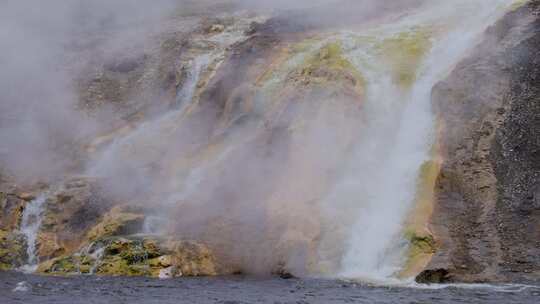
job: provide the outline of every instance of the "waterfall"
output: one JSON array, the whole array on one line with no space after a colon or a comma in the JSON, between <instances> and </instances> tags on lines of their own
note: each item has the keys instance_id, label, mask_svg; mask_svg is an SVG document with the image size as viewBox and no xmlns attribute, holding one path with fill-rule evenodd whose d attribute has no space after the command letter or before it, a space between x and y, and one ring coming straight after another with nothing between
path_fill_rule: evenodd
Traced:
<instances>
[{"instance_id":1,"label":"waterfall","mask_svg":"<svg viewBox=\"0 0 540 304\"><path fill-rule=\"evenodd\" d=\"M205 70L212 62L216 57L212 54L203 54L198 56L191 61L188 66L185 67L186 78L182 87L179 91L177 95L177 103L180 108L179 112L183 113L193 100L198 84L202 74Z\"/></svg>"},{"instance_id":2,"label":"waterfall","mask_svg":"<svg viewBox=\"0 0 540 304\"><path fill-rule=\"evenodd\" d=\"M362 117L354 117L363 123L362 128L353 138L354 146L343 150L343 163L332 174L328 187L310 201L309 210L316 210L321 216L321 237L307 237L305 243L318 243L321 264L326 263L332 275L350 278L383 281L395 278L405 265L408 242L403 236L406 220L414 206L422 165L431 160L435 134L435 120L431 107L431 93L434 86L445 77L479 40L483 32L501 16L514 0L432 0L400 15L370 23L363 28L321 33L288 60L269 67L277 70L254 80L249 89L255 91L253 100L241 112L257 112L265 121L255 128L228 128L227 132L239 132L238 136L214 136L214 141L204 142L211 135L193 136L194 129L217 117L201 117L196 125L183 124L196 110L199 94L217 70L232 42L246 38L235 34L232 41L216 39L220 47L210 50L191 50L189 63L184 66L184 78L176 100L178 108L142 123L128 134L118 138L97 155L88 167L89 175L110 178L112 188L138 199L160 202L159 208L145 220L143 233L165 233L167 225L185 204L182 217L189 220L190 213L207 215L199 208L220 207L207 213L220 220L220 211L228 200L243 202L244 196L269 210L276 209L283 203L257 196L267 189L233 189L226 178L236 181L236 172L227 169L240 163L233 156L250 154L250 140L265 135L265 127L272 128L272 115L264 116L268 110L280 114L282 104L274 104L290 75L313 54L328 44L337 42L348 62L361 74L365 91L361 101ZM246 160L245 165L267 169L275 159L266 155ZM242 217L237 222L257 222L247 202L244 211L226 215ZM291 205L300 202L307 196L290 189ZM269 179L269 184L276 185L274 191L288 199L288 189L279 189L282 185ZM289 232L280 230L267 237L279 239ZM252 183L264 182L264 172L253 177ZM270 140L253 140L252 145L265 145ZM233 198L212 197L221 191ZM217 233L205 226L190 228ZM306 136L298 132L290 141L295 144L296 137ZM288 133L295 133L291 126L286 125ZM255 227L233 228L250 230ZM233 101L225 106L237 106ZM268 251L260 254L275 254ZM196 205L199 200L205 204ZM314 216L305 212L306 217Z\"/></svg>"},{"instance_id":3,"label":"waterfall","mask_svg":"<svg viewBox=\"0 0 540 304\"><path fill-rule=\"evenodd\" d=\"M348 163L347 170L323 203L326 214L349 225L342 256L340 275L345 277L379 281L392 279L403 268L407 249L407 242L402 235L406 218L413 206L421 166L431 158L431 151L434 139L434 119L431 108L431 91L435 84L446 76L466 53L473 47L483 32L501 16L513 1L497 0L455 0L451 1L430 1L415 11L390 24L382 24L363 31L347 32L330 38L340 40L350 59L367 80L367 93L365 104L366 125Z\"/></svg>"},{"instance_id":4,"label":"waterfall","mask_svg":"<svg viewBox=\"0 0 540 304\"><path fill-rule=\"evenodd\" d=\"M185 136L180 126L190 108L198 102L198 91L208 74L212 74L225 58L227 48L233 44L246 39L245 31L249 25L248 21L246 24L237 25L207 40L198 38L193 41L194 46L207 46L200 49L195 48L189 51L181 72L184 76L180 84L176 97L176 108L144 122L125 135L118 138L97 155L89 164L87 168L87 174L91 176L104 177L113 177L117 180L127 178L132 181L128 183L119 182L115 186L115 190L122 194L140 191L142 185L148 186L147 182L155 177L148 170L152 163L162 159L166 155L182 149L173 145Z\"/></svg>"},{"instance_id":5,"label":"waterfall","mask_svg":"<svg viewBox=\"0 0 540 304\"><path fill-rule=\"evenodd\" d=\"M21 267L22 271L30 273L36 271L39 260L36 251L38 234L41 226L45 203L47 198L47 195L42 194L26 205L23 212L20 231L25 237L27 245L27 264Z\"/></svg>"}]
</instances>

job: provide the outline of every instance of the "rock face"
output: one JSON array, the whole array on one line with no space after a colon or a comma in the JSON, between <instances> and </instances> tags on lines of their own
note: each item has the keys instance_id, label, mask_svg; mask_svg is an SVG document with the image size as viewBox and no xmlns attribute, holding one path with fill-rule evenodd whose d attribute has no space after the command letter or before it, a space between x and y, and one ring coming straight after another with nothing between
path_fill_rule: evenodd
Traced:
<instances>
[{"instance_id":1,"label":"rock face","mask_svg":"<svg viewBox=\"0 0 540 304\"><path fill-rule=\"evenodd\" d=\"M27 192L22 192L16 187L4 182L0 179L0 270L7 270L24 265L27 259L26 246L27 246L25 238L18 230L22 220L22 214L27 203L34 198L34 195Z\"/></svg>"},{"instance_id":2,"label":"rock face","mask_svg":"<svg viewBox=\"0 0 540 304\"><path fill-rule=\"evenodd\" d=\"M43 216L36 240L36 254L41 263L37 272L52 274L93 273L104 275L147 275L164 277L226 274L235 271L231 268L218 267L212 250L201 242L190 241L173 235L164 240L157 238L132 236L143 231L144 211L133 206L149 197L121 199L107 191L115 187L107 187L112 180L103 181L85 177L72 177L72 172L66 172L67 177L56 176L50 185L26 185L19 187L0 167L0 266L2 270L16 268L27 263L25 238L17 232L21 227L21 219L27 203L39 194L46 193ZM163 23L172 22L175 26L161 25L159 31L147 39L135 39L134 43L117 50L95 37L88 37L88 48L65 51L84 59L75 63L66 62L69 68L77 71L75 82L79 100L77 106L88 115L103 118L106 123L96 131L102 134L84 141L65 146L77 160L73 171L80 172L83 163L100 152L104 146L132 131L141 120L178 107L182 88L188 86L193 97L200 93L217 67L209 67L198 83L197 75L193 75L195 58L205 54L220 59L209 64L217 64L224 60L232 44L244 38L243 34L256 19L243 15L225 18L207 18L206 14L217 15L224 12L217 7L211 12L207 9L216 5L207 1L198 1L188 6L202 6L192 13L182 7L182 14L174 14ZM130 171L126 179L134 178ZM77 37L74 45L80 42ZM144 185L149 188L156 185Z\"/></svg>"},{"instance_id":3,"label":"rock face","mask_svg":"<svg viewBox=\"0 0 540 304\"><path fill-rule=\"evenodd\" d=\"M179 276L210 276L218 274L218 270L215 258L210 250L204 245L194 242L175 241L171 239L158 239L150 237L108 237L91 243L76 253L50 260L41 264L37 270L41 273L55 275L86 274L91 274L111 276L149 276L165 278Z\"/></svg>"},{"instance_id":4,"label":"rock face","mask_svg":"<svg viewBox=\"0 0 540 304\"><path fill-rule=\"evenodd\" d=\"M102 238L117 235L128 235L142 231L144 223L145 217L143 214L130 212L122 209L121 207L115 207L105 215L97 225L91 228L86 237L91 241L95 241Z\"/></svg>"},{"instance_id":5,"label":"rock face","mask_svg":"<svg viewBox=\"0 0 540 304\"><path fill-rule=\"evenodd\" d=\"M40 189L48 194L45 204L42 223L36 241L36 253L41 263L37 269L38 273L54 275L89 274L115 276L122 275L131 276L135 275L160 277L165 278L177 276L206 276L230 273L234 270L218 266L213 252L206 246L199 242L178 240L173 237L134 236L131 234L141 232L145 217L139 207L118 205L102 196L97 181L93 179L77 177L69 179L54 191L49 189ZM27 241L23 234L19 232L22 214L27 204L35 195L20 194L16 188L4 186L9 192L1 193L2 212L0 219L0 270L11 270L27 264Z\"/></svg>"},{"instance_id":6,"label":"rock face","mask_svg":"<svg viewBox=\"0 0 540 304\"><path fill-rule=\"evenodd\" d=\"M367 91L364 76L344 53L344 44L326 38L321 28L332 29L364 22L375 22L381 9L391 15L424 2L419 0L382 1L358 15L348 5L339 5L334 18L324 18L329 7L321 6L298 15L294 11L268 20L245 14L216 18L176 16L172 26L143 45L111 53L90 49L90 58L77 79L78 107L91 115L108 118L102 134L74 148L78 157L73 170L77 172L84 162L92 163L95 175L105 172L108 180L83 177L68 177L54 185L19 188L0 175L0 270L14 269L26 263L26 240L18 231L26 204L42 192L48 193L42 222L37 239L38 273L54 275L90 274L161 277L206 276L273 269L273 273L285 278L337 269L347 233L322 215L316 203L328 194L331 182L336 180L365 125L364 99ZM513 11L489 30L486 37L469 58L460 63L448 78L433 89L433 103L441 127L438 150L443 160L439 173L439 162L425 162L420 178L426 182L417 199L423 201L420 224L405 232L404 239L410 243L408 265L416 274L431 259L416 281L423 283L540 280L540 36L540 1L532 1L526 6ZM419 29L381 41L378 51L391 62L392 80L406 91L417 79L417 67L430 46L430 33ZM141 234L148 214L171 218L162 236ZM436 196L429 232L424 226L432 196ZM189 191L192 180L204 191ZM134 207L146 200L151 207ZM328 237L322 232L326 229L336 233Z\"/></svg>"},{"instance_id":7,"label":"rock face","mask_svg":"<svg viewBox=\"0 0 540 304\"><path fill-rule=\"evenodd\" d=\"M13 268L21 266L25 263L26 257L26 244L24 238L20 234L13 232L8 232L0 229L0 270L8 270Z\"/></svg>"},{"instance_id":8,"label":"rock face","mask_svg":"<svg viewBox=\"0 0 540 304\"><path fill-rule=\"evenodd\" d=\"M441 139L441 153L444 160L437 182L435 210L431 220L431 226L440 247L427 269L416 278L419 282L434 281L501 281L540 280L540 70L540 2L532 0L529 4L514 11L488 30L487 36L470 57L461 62L449 77L433 90L433 103L442 126Z\"/></svg>"}]
</instances>

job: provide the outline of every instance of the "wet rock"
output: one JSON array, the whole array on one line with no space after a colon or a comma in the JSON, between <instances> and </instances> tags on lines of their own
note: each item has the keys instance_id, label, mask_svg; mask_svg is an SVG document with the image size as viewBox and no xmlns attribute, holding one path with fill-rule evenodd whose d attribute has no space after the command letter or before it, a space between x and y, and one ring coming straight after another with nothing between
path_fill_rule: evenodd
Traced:
<instances>
[{"instance_id":1,"label":"wet rock","mask_svg":"<svg viewBox=\"0 0 540 304\"><path fill-rule=\"evenodd\" d=\"M66 249L59 244L57 235L53 233L39 233L37 240L38 256L42 259L47 259L54 258L60 256L65 253Z\"/></svg>"},{"instance_id":2,"label":"wet rock","mask_svg":"<svg viewBox=\"0 0 540 304\"><path fill-rule=\"evenodd\" d=\"M110 203L102 195L100 189L96 180L83 177L76 177L68 180L56 191L47 197L46 205L41 227L40 232L43 248L38 244L37 248L38 254L42 259L59 254L72 252L85 242L88 231L99 222L103 215L110 207Z\"/></svg>"},{"instance_id":3,"label":"wet rock","mask_svg":"<svg viewBox=\"0 0 540 304\"><path fill-rule=\"evenodd\" d=\"M165 268L160 270L158 277L161 279L167 279L172 278L176 276L180 276L182 275L178 273L176 267L172 266Z\"/></svg>"},{"instance_id":4,"label":"wet rock","mask_svg":"<svg viewBox=\"0 0 540 304\"><path fill-rule=\"evenodd\" d=\"M74 254L57 258L43 263L38 267L38 272L46 274L65 275L80 273L94 273L98 275L115 276L142 276L163 277L186 276L204 276L217 275L215 258L210 250L205 246L199 243L161 239L153 239L149 237L113 237L102 239L94 242L88 246L88 250L82 250Z\"/></svg>"},{"instance_id":5,"label":"wet rock","mask_svg":"<svg viewBox=\"0 0 540 304\"><path fill-rule=\"evenodd\" d=\"M23 210L27 203L28 202L19 198L15 195L11 193L0 192L0 229L4 229L9 231L14 230L19 228L21 221Z\"/></svg>"},{"instance_id":6,"label":"wet rock","mask_svg":"<svg viewBox=\"0 0 540 304\"><path fill-rule=\"evenodd\" d=\"M437 249L436 241L434 239L432 235L426 234L422 235L412 232L408 232L405 236L410 243L413 252L422 253L435 253Z\"/></svg>"},{"instance_id":7,"label":"wet rock","mask_svg":"<svg viewBox=\"0 0 540 304\"><path fill-rule=\"evenodd\" d=\"M349 86L357 90L362 94L364 84L364 80L362 76L347 59L343 55L342 47L337 43L331 43L321 48L318 53L311 58L309 58L302 64L300 69L292 72L289 76L290 80L298 82L302 85L311 85L341 84Z\"/></svg>"},{"instance_id":8,"label":"wet rock","mask_svg":"<svg viewBox=\"0 0 540 304\"><path fill-rule=\"evenodd\" d=\"M413 31L398 34L381 42L378 47L380 51L389 61L391 65L394 82L403 88L409 88L416 80L418 71L416 71L422 59L431 47L430 36L431 38L431 32L424 30L417 29Z\"/></svg>"},{"instance_id":9,"label":"wet rock","mask_svg":"<svg viewBox=\"0 0 540 304\"><path fill-rule=\"evenodd\" d=\"M444 161L437 183L435 208L431 221L432 231L441 245L427 269L446 269L455 281L496 281L539 280L539 273L529 273L529 269L540 268L540 213L534 203L534 194L539 184L540 160L538 135L540 131L540 100L539 72L540 20L540 1L531 1L510 13L487 31L483 41L469 57L463 60L446 80L438 84L433 91L433 102L443 130L440 139ZM434 271L428 271L422 275L429 277Z\"/></svg>"},{"instance_id":10,"label":"wet rock","mask_svg":"<svg viewBox=\"0 0 540 304\"><path fill-rule=\"evenodd\" d=\"M7 270L15 268L24 265L27 257L26 254L26 242L23 236L16 232L9 232L4 230L0 230L0 270Z\"/></svg>"},{"instance_id":11,"label":"wet rock","mask_svg":"<svg viewBox=\"0 0 540 304\"><path fill-rule=\"evenodd\" d=\"M132 213L124 211L123 207L115 207L105 215L101 221L89 231L87 236L90 241L94 241L105 237L123 235L127 235L140 232L143 226L145 217L143 214Z\"/></svg>"},{"instance_id":12,"label":"wet rock","mask_svg":"<svg viewBox=\"0 0 540 304\"><path fill-rule=\"evenodd\" d=\"M440 268L442 269L438 269L426 270L422 271L415 279L416 282L422 284L435 284L448 283L452 281L448 270L444 269Z\"/></svg>"},{"instance_id":13,"label":"wet rock","mask_svg":"<svg viewBox=\"0 0 540 304\"><path fill-rule=\"evenodd\" d=\"M165 244L165 248L171 252L173 257L173 263L181 273L182 276L211 276L218 275L218 265L214 254L210 248L203 244L192 241L182 241L170 240Z\"/></svg>"},{"instance_id":14,"label":"wet rock","mask_svg":"<svg viewBox=\"0 0 540 304\"><path fill-rule=\"evenodd\" d=\"M215 24L211 26L210 27L208 31L211 33L220 33L224 31L225 30L225 26L220 24Z\"/></svg>"},{"instance_id":15,"label":"wet rock","mask_svg":"<svg viewBox=\"0 0 540 304\"><path fill-rule=\"evenodd\" d=\"M174 261L173 262L174 257L171 255L165 255L163 256L162 256L152 259L149 260L149 265L151 266L164 268L162 267L169 267L173 265Z\"/></svg>"},{"instance_id":16,"label":"wet rock","mask_svg":"<svg viewBox=\"0 0 540 304\"><path fill-rule=\"evenodd\" d=\"M86 271L82 271L80 266L80 261L74 257L61 257L59 258L52 259L42 263L38 267L37 272L39 273L48 274L63 275L83 273L89 273Z\"/></svg>"},{"instance_id":17,"label":"wet rock","mask_svg":"<svg viewBox=\"0 0 540 304\"><path fill-rule=\"evenodd\" d=\"M287 271L283 270L279 272L278 275L281 279L285 279L286 280L295 278L295 276L291 273Z\"/></svg>"}]
</instances>

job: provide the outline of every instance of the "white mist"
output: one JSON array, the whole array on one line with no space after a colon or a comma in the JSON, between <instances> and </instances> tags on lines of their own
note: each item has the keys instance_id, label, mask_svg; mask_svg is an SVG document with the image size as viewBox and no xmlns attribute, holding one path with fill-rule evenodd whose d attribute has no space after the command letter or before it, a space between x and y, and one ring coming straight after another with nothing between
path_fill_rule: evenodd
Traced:
<instances>
[{"instance_id":1,"label":"white mist","mask_svg":"<svg viewBox=\"0 0 540 304\"><path fill-rule=\"evenodd\" d=\"M404 265L407 247L407 243L402 236L404 222L414 203L417 182L421 165L429 160L434 134L434 119L431 107L431 91L435 84L446 76L458 62L478 41L482 33L501 16L513 1L497 0L456 0L452 1L431 1L397 22L378 25L363 32L347 32L338 37L348 53L349 58L363 74L367 83L367 94L365 102L365 128L359 131L359 140L348 163L346 173L323 203L324 213L332 220L347 225L339 275L344 277L374 281L388 281L395 277ZM431 42L432 46L424 56L417 72L417 77L411 87L404 89L392 79L390 63L385 60L376 47L378 41L406 32L420 29L425 28L432 32ZM370 40L357 39L364 36L374 37Z\"/></svg>"}]
</instances>

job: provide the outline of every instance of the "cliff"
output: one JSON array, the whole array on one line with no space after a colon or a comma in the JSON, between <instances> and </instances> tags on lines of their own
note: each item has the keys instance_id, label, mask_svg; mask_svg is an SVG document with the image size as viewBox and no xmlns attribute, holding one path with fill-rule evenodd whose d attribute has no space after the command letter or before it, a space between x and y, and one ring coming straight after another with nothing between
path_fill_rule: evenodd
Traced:
<instances>
[{"instance_id":1,"label":"cliff","mask_svg":"<svg viewBox=\"0 0 540 304\"><path fill-rule=\"evenodd\" d=\"M540 195L539 191L540 137L540 1L532 2L508 14L488 31L484 40L471 55L460 63L446 80L438 84L433 90L433 104L442 128L440 143L440 152L444 161L436 185L435 209L430 224L440 246L425 272L420 275L419 281L433 279L447 281L481 282L488 281L528 281L540 279Z\"/></svg>"},{"instance_id":2,"label":"cliff","mask_svg":"<svg viewBox=\"0 0 540 304\"><path fill-rule=\"evenodd\" d=\"M187 1L182 11L173 11L147 38L118 45L101 37L106 33L78 37L66 46L67 60L62 67L71 71L77 111L99 123L83 136L57 143L55 158L67 163L62 174L42 180L36 177L21 182L5 168L0 168L0 271L31 265L39 273L53 275L88 274L168 277L248 273L338 276L347 271L346 258L377 273L388 264L385 275L405 277L416 276L418 282L496 282L540 280L540 0L516 6L486 32L477 44L430 93L436 127L431 127L431 114L416 102L433 87L429 74L434 56L430 51L456 22L414 12L425 7L433 14L442 13L420 0L380 1L362 10L362 2L348 7L346 0L335 5L272 14L245 11L226 1ZM352 240L359 235L362 252L351 250ZM433 130L415 128L415 118ZM437 136L433 149L428 136Z\"/></svg>"}]
</instances>

